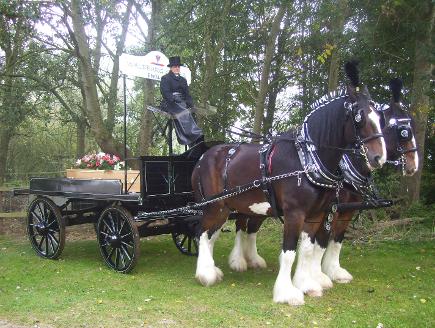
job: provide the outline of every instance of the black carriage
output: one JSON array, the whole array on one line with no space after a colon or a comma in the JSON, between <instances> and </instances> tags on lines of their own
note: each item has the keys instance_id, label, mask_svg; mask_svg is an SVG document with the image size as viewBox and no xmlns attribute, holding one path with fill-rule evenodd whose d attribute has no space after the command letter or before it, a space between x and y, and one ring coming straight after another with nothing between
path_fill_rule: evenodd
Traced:
<instances>
[{"instance_id":1,"label":"black carriage","mask_svg":"<svg viewBox=\"0 0 435 328\"><path fill-rule=\"evenodd\" d=\"M130 160L138 161L140 169L136 179L140 179L140 192L132 192L127 189L127 170L124 180L100 180L61 178L31 178L29 189L14 189L14 195L29 195L30 199L26 222L28 236L33 248L39 256L50 259L57 259L62 253L65 243L65 227L88 223L94 224L101 255L108 266L119 272L126 273L132 270L139 256L139 237L170 234L176 246L181 253L194 256L198 255L198 244L195 238L195 228L198 222L200 211L185 208L195 201L191 184L191 176L195 165L199 158L209 147L202 142L179 155L159 156L144 156ZM168 119L169 151L172 155L172 120Z\"/></svg>"}]
</instances>

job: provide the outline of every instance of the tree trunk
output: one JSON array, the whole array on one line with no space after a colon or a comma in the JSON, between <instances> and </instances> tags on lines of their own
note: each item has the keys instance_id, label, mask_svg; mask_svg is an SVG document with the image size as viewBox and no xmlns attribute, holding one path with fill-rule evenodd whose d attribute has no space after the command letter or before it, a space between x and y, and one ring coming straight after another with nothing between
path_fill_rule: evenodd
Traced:
<instances>
[{"instance_id":1,"label":"tree trunk","mask_svg":"<svg viewBox=\"0 0 435 328\"><path fill-rule=\"evenodd\" d=\"M268 131L272 128L274 116L276 108L276 104L277 96L280 91L285 84L287 79L283 73L283 66L285 53L285 49L287 42L289 34L289 28L290 20L288 16L281 32L278 38L277 53L274 68L273 66L272 80L269 87L268 96L267 108L266 112L266 116L264 120L263 130L263 134L267 134Z\"/></svg>"},{"instance_id":2,"label":"tree trunk","mask_svg":"<svg viewBox=\"0 0 435 328\"><path fill-rule=\"evenodd\" d=\"M143 108L140 121L140 129L138 139L138 155L148 155L149 149L151 145L152 133L152 122L153 117L151 113L147 108L148 105L154 105L155 101L155 83L153 80L145 79L143 83L143 91L144 95ZM154 49L156 48L155 42L158 30L161 8L161 4L160 0L152 0L152 9L151 18L146 20L148 24L148 32L147 41L149 45L149 48Z\"/></svg>"},{"instance_id":3,"label":"tree trunk","mask_svg":"<svg viewBox=\"0 0 435 328\"><path fill-rule=\"evenodd\" d=\"M91 132L101 149L105 152L117 155L124 159L124 149L123 144L116 141L106 127L104 123L97 91L97 79L96 74L92 67L90 51L85 30L84 23L79 0L72 0L71 5L71 15L74 32L74 36L76 43L76 49L80 67L81 67L81 76L84 90L86 97L86 103L87 115L90 125ZM132 157L131 151L127 149L127 157Z\"/></svg>"},{"instance_id":4,"label":"tree trunk","mask_svg":"<svg viewBox=\"0 0 435 328\"><path fill-rule=\"evenodd\" d=\"M76 158L78 159L84 156L85 154L85 146L86 130L86 126L87 125L82 122L77 122L76 125L77 130L76 135L76 144L77 142L76 149Z\"/></svg>"},{"instance_id":5,"label":"tree trunk","mask_svg":"<svg viewBox=\"0 0 435 328\"><path fill-rule=\"evenodd\" d=\"M119 70L119 58L123 51L127 33L129 24L130 15L132 8L133 2L129 0L126 11L122 20L122 31L116 46L116 51L113 57L113 64L111 76L111 80L109 89L107 111L107 115L106 124L108 132L112 133L115 125L115 121L116 109L118 101L118 92Z\"/></svg>"},{"instance_id":6,"label":"tree trunk","mask_svg":"<svg viewBox=\"0 0 435 328\"><path fill-rule=\"evenodd\" d=\"M0 186L4 183L6 175L7 158L8 155L10 142L12 135L10 128L11 127L5 126L1 126L4 124L0 125Z\"/></svg>"},{"instance_id":7,"label":"tree trunk","mask_svg":"<svg viewBox=\"0 0 435 328\"><path fill-rule=\"evenodd\" d=\"M418 148L419 162L419 170L411 177L403 177L402 182L403 189L408 197L408 202L411 203L419 200L420 194L421 179L423 167L425 144L425 139L430 102L429 96L430 84L430 77L433 67L431 61L429 49L433 49L431 43L432 32L434 23L434 13L432 1L426 1L426 9L422 14L421 21L425 22L425 30L418 34L416 38L415 51L415 58L413 82L412 88L411 113L414 119L415 125L415 136Z\"/></svg>"},{"instance_id":8,"label":"tree trunk","mask_svg":"<svg viewBox=\"0 0 435 328\"><path fill-rule=\"evenodd\" d=\"M285 4L282 4L279 8L278 12L275 17L272 23L271 30L267 42L265 52L265 56L261 76L258 97L257 95L255 110L255 115L253 127L253 133L261 134L262 129L262 125L264 117L264 105L265 99L268 89L268 82L271 65L272 60L275 48L275 44L276 40L279 30L281 22L285 14L287 8Z\"/></svg>"},{"instance_id":9,"label":"tree trunk","mask_svg":"<svg viewBox=\"0 0 435 328\"><path fill-rule=\"evenodd\" d=\"M147 79L143 83L143 90L144 96L143 109L141 117L140 126L138 148L138 154L142 156L148 154L151 143L152 131L152 116L151 112L147 109L147 105L154 104L155 98L155 91L154 93L155 86L155 82L151 80Z\"/></svg>"},{"instance_id":10,"label":"tree trunk","mask_svg":"<svg viewBox=\"0 0 435 328\"><path fill-rule=\"evenodd\" d=\"M225 31L227 27L225 23L230 11L232 3L232 0L225 0L222 13L217 17L215 17L215 12L206 13L209 16L210 24L205 24L204 39L205 70L204 74L204 78L202 82L201 93L199 101L205 109L210 97L210 93L212 86L213 79L216 74L216 67L221 56L221 52L224 45L225 38L226 36ZM197 120L198 125L202 128L203 122L202 117L198 115ZM220 19L220 24L217 26L211 23L217 19ZM212 39L212 35L219 35L216 39ZM216 28L216 31L212 30Z\"/></svg>"},{"instance_id":11,"label":"tree trunk","mask_svg":"<svg viewBox=\"0 0 435 328\"><path fill-rule=\"evenodd\" d=\"M348 10L348 0L339 0L338 6L337 15L331 18L331 43L336 47L331 50L329 71L328 78L328 92L331 92L337 89L338 85L339 74L340 68L340 55L341 43L340 41L343 34L346 18Z\"/></svg>"}]
</instances>

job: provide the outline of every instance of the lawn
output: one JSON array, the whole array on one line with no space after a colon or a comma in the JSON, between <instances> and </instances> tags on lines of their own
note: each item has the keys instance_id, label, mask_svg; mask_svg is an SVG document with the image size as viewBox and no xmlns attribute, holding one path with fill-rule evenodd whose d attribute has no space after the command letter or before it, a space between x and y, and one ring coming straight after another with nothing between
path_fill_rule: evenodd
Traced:
<instances>
[{"instance_id":1,"label":"lawn","mask_svg":"<svg viewBox=\"0 0 435 328\"><path fill-rule=\"evenodd\" d=\"M53 327L378 327L380 323L385 327L435 327L435 249L433 241L407 242L378 242L353 245L346 243L341 263L354 275L354 282L346 285L336 284L320 298L305 297L306 305L298 307L272 303L272 291L278 268L278 257L280 250L279 224L273 223L261 229L259 239L259 252L268 262L268 269L241 273L231 272L227 264L228 255L231 249L234 232L222 233L215 247L215 261L225 274L223 282L210 288L201 287L194 279L196 258L181 255L168 236L141 239L141 253L137 266L130 275L117 274L104 266L95 240L68 240L60 260L54 261L41 259L34 254L27 241L0 235L0 319L24 325L49 325Z\"/></svg>"}]
</instances>

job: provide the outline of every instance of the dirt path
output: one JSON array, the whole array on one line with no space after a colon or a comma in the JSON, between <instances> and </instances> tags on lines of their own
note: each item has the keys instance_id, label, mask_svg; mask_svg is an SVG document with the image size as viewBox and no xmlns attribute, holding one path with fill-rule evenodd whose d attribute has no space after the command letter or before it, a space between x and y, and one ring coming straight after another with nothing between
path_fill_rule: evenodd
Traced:
<instances>
[{"instance_id":1,"label":"dirt path","mask_svg":"<svg viewBox=\"0 0 435 328\"><path fill-rule=\"evenodd\" d=\"M25 326L13 323L3 319L0 319L0 328L52 328L52 326L47 325L43 324L45 325L36 324Z\"/></svg>"}]
</instances>

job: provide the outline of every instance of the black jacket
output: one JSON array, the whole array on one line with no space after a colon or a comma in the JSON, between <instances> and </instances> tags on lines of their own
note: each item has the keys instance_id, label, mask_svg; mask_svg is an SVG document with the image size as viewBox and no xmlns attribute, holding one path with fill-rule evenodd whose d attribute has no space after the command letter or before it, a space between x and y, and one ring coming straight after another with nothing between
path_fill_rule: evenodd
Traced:
<instances>
[{"instance_id":1,"label":"black jacket","mask_svg":"<svg viewBox=\"0 0 435 328\"><path fill-rule=\"evenodd\" d=\"M160 90L164 100L165 100L170 107L175 104L175 99L173 93L176 92L181 93L183 98L184 98L188 107L193 107L193 101L191 95L190 97L189 89L187 84L187 80L181 76L176 76L171 70L168 74L164 75L161 79L160 86Z\"/></svg>"}]
</instances>

